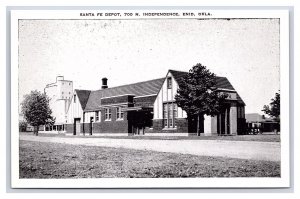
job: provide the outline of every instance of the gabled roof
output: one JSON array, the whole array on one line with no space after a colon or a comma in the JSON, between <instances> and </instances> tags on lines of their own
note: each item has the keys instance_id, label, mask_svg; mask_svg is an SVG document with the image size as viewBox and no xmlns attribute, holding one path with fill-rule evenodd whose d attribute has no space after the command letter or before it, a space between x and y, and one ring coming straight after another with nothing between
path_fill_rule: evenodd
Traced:
<instances>
[{"instance_id":1,"label":"gabled roof","mask_svg":"<svg viewBox=\"0 0 300 199\"><path fill-rule=\"evenodd\" d=\"M236 93L238 102L244 105L245 106L246 105L244 101L242 99L238 93Z\"/></svg>"},{"instance_id":2,"label":"gabled roof","mask_svg":"<svg viewBox=\"0 0 300 199\"><path fill-rule=\"evenodd\" d=\"M85 109L87 102L89 98L89 96L91 92L90 90L83 90L75 89L75 93L76 92L80 103L83 110Z\"/></svg>"},{"instance_id":3,"label":"gabled roof","mask_svg":"<svg viewBox=\"0 0 300 199\"><path fill-rule=\"evenodd\" d=\"M158 78L160 79L156 79L148 81L141 82L115 87L104 89L93 91L92 90L90 94L85 109L83 110L88 111L98 109L101 105L101 98L107 97L111 97L116 96L129 94L138 97L150 95L157 95L160 89L161 88L165 78Z\"/></svg>"},{"instance_id":4,"label":"gabled roof","mask_svg":"<svg viewBox=\"0 0 300 199\"><path fill-rule=\"evenodd\" d=\"M216 80L216 84L217 88L224 89L235 90L231 84L226 77L218 77L217 75ZM181 84L182 80L182 78L186 76L189 73L187 72L173 70L169 70L179 85Z\"/></svg>"},{"instance_id":5,"label":"gabled roof","mask_svg":"<svg viewBox=\"0 0 300 199\"><path fill-rule=\"evenodd\" d=\"M235 90L234 88L226 77L222 77L216 76L216 87L220 89L225 89L232 90L236 91ZM173 70L169 70L169 71L173 76L179 85L181 84L182 80L188 73L188 72L179 71ZM245 105L244 101L241 98L237 92L237 98L238 102L244 105Z\"/></svg>"}]
</instances>

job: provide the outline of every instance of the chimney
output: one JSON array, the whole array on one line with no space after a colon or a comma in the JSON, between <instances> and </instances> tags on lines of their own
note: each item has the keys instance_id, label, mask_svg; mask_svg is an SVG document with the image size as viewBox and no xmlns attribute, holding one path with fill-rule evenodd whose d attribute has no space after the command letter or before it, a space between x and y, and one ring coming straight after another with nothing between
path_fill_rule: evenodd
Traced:
<instances>
[{"instance_id":1,"label":"chimney","mask_svg":"<svg viewBox=\"0 0 300 199\"><path fill-rule=\"evenodd\" d=\"M107 84L107 80L109 80L105 77L103 78L102 79L102 87L100 88L104 89L108 88Z\"/></svg>"}]
</instances>

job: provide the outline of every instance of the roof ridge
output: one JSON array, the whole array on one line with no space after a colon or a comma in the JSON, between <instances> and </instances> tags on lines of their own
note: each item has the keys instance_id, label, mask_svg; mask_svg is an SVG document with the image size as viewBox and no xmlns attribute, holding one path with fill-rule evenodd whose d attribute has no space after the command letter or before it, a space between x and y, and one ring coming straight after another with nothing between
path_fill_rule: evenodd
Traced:
<instances>
[{"instance_id":1,"label":"roof ridge","mask_svg":"<svg viewBox=\"0 0 300 199\"><path fill-rule=\"evenodd\" d=\"M150 80L143 81L134 83L121 85L119 86L111 87L104 89L91 90L91 92L100 91L113 89L127 86L132 85L143 83L149 82L162 79L165 79L165 77L161 77L163 78L158 78Z\"/></svg>"},{"instance_id":2,"label":"roof ridge","mask_svg":"<svg viewBox=\"0 0 300 199\"><path fill-rule=\"evenodd\" d=\"M73 89L76 91L91 91L93 90L81 89Z\"/></svg>"},{"instance_id":3,"label":"roof ridge","mask_svg":"<svg viewBox=\"0 0 300 199\"><path fill-rule=\"evenodd\" d=\"M179 70L169 69L169 71L181 72L185 73L189 73L190 72L184 71ZM215 75L217 76L215 77L222 78L226 78L228 77L222 76Z\"/></svg>"},{"instance_id":4,"label":"roof ridge","mask_svg":"<svg viewBox=\"0 0 300 199\"><path fill-rule=\"evenodd\" d=\"M173 71L180 72L189 73L187 71L183 71L179 70L169 69L169 71Z\"/></svg>"}]
</instances>

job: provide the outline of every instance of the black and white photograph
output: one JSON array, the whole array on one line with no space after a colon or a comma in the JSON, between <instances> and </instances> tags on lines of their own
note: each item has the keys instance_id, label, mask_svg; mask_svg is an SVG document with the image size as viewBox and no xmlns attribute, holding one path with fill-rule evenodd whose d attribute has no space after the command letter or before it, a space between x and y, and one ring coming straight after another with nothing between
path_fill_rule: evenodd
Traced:
<instances>
[{"instance_id":1,"label":"black and white photograph","mask_svg":"<svg viewBox=\"0 0 300 199\"><path fill-rule=\"evenodd\" d=\"M16 97L14 111L16 127L12 128L12 181L14 187L69 187L242 187L289 187L289 153L288 108L288 77L288 12L211 10L75 10L65 11L12 11L12 65L14 66L12 84L16 91L11 93Z\"/></svg>"}]
</instances>

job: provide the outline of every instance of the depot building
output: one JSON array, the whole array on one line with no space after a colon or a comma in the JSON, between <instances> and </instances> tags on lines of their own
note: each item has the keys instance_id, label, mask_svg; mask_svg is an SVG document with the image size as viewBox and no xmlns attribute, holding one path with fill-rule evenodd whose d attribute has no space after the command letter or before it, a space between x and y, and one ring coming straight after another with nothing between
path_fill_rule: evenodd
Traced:
<instances>
[{"instance_id":1,"label":"depot building","mask_svg":"<svg viewBox=\"0 0 300 199\"><path fill-rule=\"evenodd\" d=\"M165 77L131 84L108 88L107 82L107 78L103 78L101 89L93 91L75 89L67 111L67 123L65 127L67 135L179 135L192 135L196 133L197 127L197 120L191 117L187 118L187 113L175 104L175 97L177 90L181 84L181 80L188 72L169 70ZM205 115L200 127L201 135L235 135L244 133L245 115L245 104L239 95L226 77L216 77L216 84L218 91L227 93L228 97L224 103L222 109L218 115L213 117Z\"/></svg>"}]
</instances>

